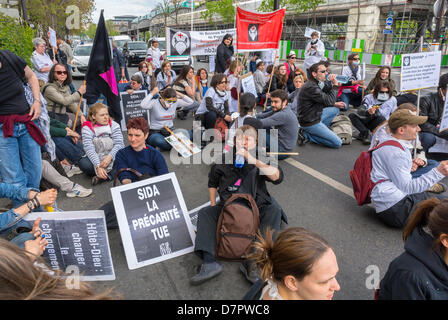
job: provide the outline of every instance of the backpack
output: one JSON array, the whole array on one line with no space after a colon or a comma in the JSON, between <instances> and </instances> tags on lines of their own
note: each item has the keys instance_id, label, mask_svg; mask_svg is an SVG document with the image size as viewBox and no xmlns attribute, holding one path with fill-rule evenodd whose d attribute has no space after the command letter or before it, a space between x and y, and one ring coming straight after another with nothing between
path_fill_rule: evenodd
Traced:
<instances>
[{"instance_id":1,"label":"backpack","mask_svg":"<svg viewBox=\"0 0 448 320\"><path fill-rule=\"evenodd\" d=\"M218 219L216 232L215 251L215 257L218 259L233 261L242 261L249 252L252 243L256 238L260 223L258 207L253 195L256 195L256 176L259 170L255 167L245 178L240 188L239 193L235 193L226 200ZM251 184L250 189L255 191L249 193L241 193L247 183Z\"/></svg>"},{"instance_id":2,"label":"backpack","mask_svg":"<svg viewBox=\"0 0 448 320\"><path fill-rule=\"evenodd\" d=\"M394 140L388 140L369 150L362 152L355 162L354 169L349 172L350 177L352 182L354 195L356 199L359 206L370 203L371 201L370 195L374 187L378 184L388 180L380 180L375 183L371 182L372 160L372 152L384 146L393 146L405 151L401 144Z\"/></svg>"},{"instance_id":3,"label":"backpack","mask_svg":"<svg viewBox=\"0 0 448 320\"><path fill-rule=\"evenodd\" d=\"M352 140L352 124L348 116L342 115L337 115L333 120L331 124L330 129L331 130L342 140L342 144L347 145L351 144Z\"/></svg>"}]
</instances>

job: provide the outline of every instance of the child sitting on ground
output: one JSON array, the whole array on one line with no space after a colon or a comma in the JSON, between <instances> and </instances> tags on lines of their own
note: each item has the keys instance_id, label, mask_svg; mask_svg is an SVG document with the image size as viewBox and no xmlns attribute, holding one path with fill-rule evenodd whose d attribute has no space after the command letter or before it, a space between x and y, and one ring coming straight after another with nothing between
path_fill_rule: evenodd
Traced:
<instances>
[{"instance_id":1,"label":"child sitting on ground","mask_svg":"<svg viewBox=\"0 0 448 320\"><path fill-rule=\"evenodd\" d=\"M83 146L86 154L92 165L89 173L92 177L92 185L96 185L100 182L108 181L114 179L113 166L116 153L124 147L123 137L120 126L115 122L110 119L107 106L101 103L97 103L89 109L88 114L87 121L83 123L82 134Z\"/></svg>"}]
</instances>

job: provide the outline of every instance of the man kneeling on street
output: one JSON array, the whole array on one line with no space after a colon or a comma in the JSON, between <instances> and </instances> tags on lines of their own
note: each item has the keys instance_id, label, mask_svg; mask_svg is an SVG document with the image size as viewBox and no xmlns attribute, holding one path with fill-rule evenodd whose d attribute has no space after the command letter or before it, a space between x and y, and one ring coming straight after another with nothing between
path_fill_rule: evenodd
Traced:
<instances>
[{"instance_id":1,"label":"man kneeling on street","mask_svg":"<svg viewBox=\"0 0 448 320\"><path fill-rule=\"evenodd\" d=\"M398 110L390 116L388 123L391 133L391 138L388 140L394 140L399 142L403 148L395 146L384 146L372 152L372 165L371 178L372 182L376 184L371 193L371 199L379 218L388 226L402 228L406 223L413 207L421 201L434 197L442 199L446 197L432 194L426 191L433 185L441 180L448 175L448 161L443 161L435 168L417 178L413 179L411 173L411 169L414 161L410 152L404 141L415 140L420 129L419 125L424 123L428 120L426 116L418 116L410 110Z\"/></svg>"}]
</instances>

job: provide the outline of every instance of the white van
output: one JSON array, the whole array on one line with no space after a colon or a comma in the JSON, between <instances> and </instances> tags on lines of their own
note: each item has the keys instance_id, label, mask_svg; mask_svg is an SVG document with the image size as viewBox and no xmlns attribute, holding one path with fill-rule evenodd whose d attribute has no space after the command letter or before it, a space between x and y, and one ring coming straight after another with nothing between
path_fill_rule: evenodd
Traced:
<instances>
[{"instance_id":1,"label":"white van","mask_svg":"<svg viewBox=\"0 0 448 320\"><path fill-rule=\"evenodd\" d=\"M121 52L125 43L133 40L127 35L120 35L118 36L114 36L113 35L112 40L116 42L117 46L117 47Z\"/></svg>"},{"instance_id":2,"label":"white van","mask_svg":"<svg viewBox=\"0 0 448 320\"><path fill-rule=\"evenodd\" d=\"M180 56L167 56L167 58L171 63L172 69L178 74L184 65L192 65L192 61L190 56L188 55L182 55ZM159 48L163 56L166 52L166 41L165 37L160 37L158 38L153 38L156 39L159 43ZM151 44L151 39L148 44L149 48Z\"/></svg>"}]
</instances>

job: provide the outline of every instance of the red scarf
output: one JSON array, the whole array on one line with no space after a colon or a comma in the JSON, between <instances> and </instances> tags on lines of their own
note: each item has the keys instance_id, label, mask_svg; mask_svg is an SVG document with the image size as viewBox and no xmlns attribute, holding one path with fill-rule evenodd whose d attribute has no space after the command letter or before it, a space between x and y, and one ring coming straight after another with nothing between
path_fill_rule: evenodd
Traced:
<instances>
[{"instance_id":1,"label":"red scarf","mask_svg":"<svg viewBox=\"0 0 448 320\"><path fill-rule=\"evenodd\" d=\"M25 124L30 135L41 147L47 142L44 136L40 130L37 126L31 119L31 115L28 114L24 115L13 114L11 115L6 115L0 116L0 121L3 125L3 134L4 138L12 137L14 130L14 123L23 123Z\"/></svg>"}]
</instances>

